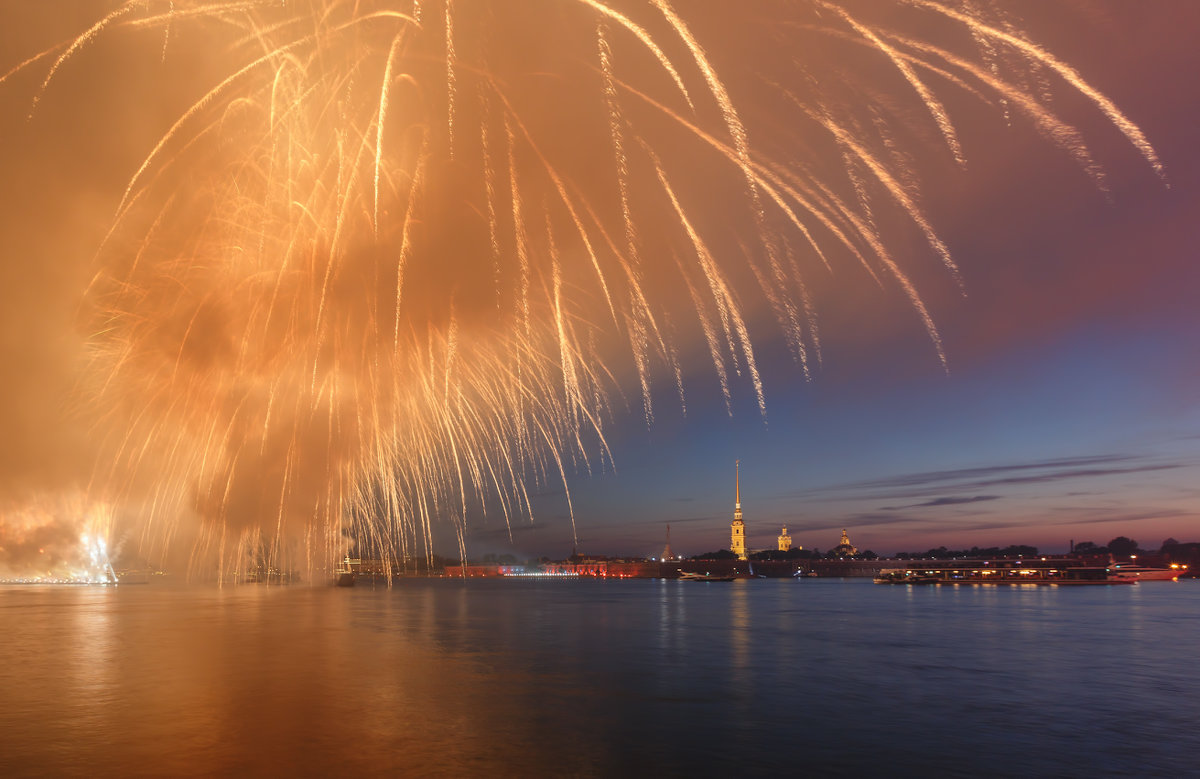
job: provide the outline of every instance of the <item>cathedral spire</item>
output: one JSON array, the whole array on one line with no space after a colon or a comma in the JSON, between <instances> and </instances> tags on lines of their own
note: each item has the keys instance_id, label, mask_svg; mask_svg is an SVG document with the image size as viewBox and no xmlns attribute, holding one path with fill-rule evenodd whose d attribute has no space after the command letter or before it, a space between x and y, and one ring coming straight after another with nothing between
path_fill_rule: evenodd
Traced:
<instances>
[{"instance_id":1,"label":"cathedral spire","mask_svg":"<svg viewBox=\"0 0 1200 779\"><path fill-rule=\"evenodd\" d=\"M731 544L730 549L739 560L747 560L748 556L745 543L745 525L743 519L740 501L740 460L735 460L735 508L733 522L731 526Z\"/></svg>"}]
</instances>

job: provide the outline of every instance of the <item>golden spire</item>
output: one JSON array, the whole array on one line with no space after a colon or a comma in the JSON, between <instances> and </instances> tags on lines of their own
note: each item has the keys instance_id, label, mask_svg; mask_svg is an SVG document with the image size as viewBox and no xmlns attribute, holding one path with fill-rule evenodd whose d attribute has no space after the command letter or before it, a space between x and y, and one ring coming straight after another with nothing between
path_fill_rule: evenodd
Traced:
<instances>
[{"instance_id":1,"label":"golden spire","mask_svg":"<svg viewBox=\"0 0 1200 779\"><path fill-rule=\"evenodd\" d=\"M740 509L740 460L735 460L735 507Z\"/></svg>"}]
</instances>

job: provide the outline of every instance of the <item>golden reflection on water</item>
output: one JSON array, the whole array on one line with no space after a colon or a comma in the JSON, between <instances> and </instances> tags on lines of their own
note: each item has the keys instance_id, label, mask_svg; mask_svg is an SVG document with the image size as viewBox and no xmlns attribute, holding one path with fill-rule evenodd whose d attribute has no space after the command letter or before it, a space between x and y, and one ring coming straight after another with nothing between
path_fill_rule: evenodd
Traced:
<instances>
[{"instance_id":1,"label":"golden reflection on water","mask_svg":"<svg viewBox=\"0 0 1200 779\"><path fill-rule=\"evenodd\" d=\"M737 580L731 583L729 618L731 651L730 666L735 685L740 688L747 686L749 680L750 658L751 625L748 598L749 586L753 583L748 580Z\"/></svg>"},{"instance_id":2,"label":"golden reflection on water","mask_svg":"<svg viewBox=\"0 0 1200 779\"><path fill-rule=\"evenodd\" d=\"M4 774L75 772L100 754L107 763L96 770L183 774L238 773L251 768L272 773L288 767L306 773L342 770L377 771L386 765L425 775L499 760L521 765L521 747L537 737L524 731L528 718L503 716L512 688L535 690L534 682L510 671L498 676L472 652L451 649L430 639L436 613L427 591L401 609L359 612L356 595L325 589L247 587L219 590L181 589L168 599L146 589L43 589L23 596L34 600L17 640L36 644L44 655L25 663L30 674L3 673L6 708L28 714L22 740L53 760L10 764ZM456 619L468 619L466 591L460 594Z\"/></svg>"},{"instance_id":3,"label":"golden reflection on water","mask_svg":"<svg viewBox=\"0 0 1200 779\"><path fill-rule=\"evenodd\" d=\"M1199 748L1200 689L1187 650L1200 640L1200 625L1186 618L1200 601L1197 583L1146 583L1124 588L894 588L847 580L745 580L728 583L660 581L457 582L424 580L387 588L277 587L0 588L0 776L97 775L501 775L788 774L800 754L813 773L869 773L883 763L919 767L933 775L987 770L1013 754L1053 775L1155 768L1174 775ZM1124 749L1108 732L1163 745L1154 755ZM902 715L878 719L879 706Z\"/></svg>"}]
</instances>

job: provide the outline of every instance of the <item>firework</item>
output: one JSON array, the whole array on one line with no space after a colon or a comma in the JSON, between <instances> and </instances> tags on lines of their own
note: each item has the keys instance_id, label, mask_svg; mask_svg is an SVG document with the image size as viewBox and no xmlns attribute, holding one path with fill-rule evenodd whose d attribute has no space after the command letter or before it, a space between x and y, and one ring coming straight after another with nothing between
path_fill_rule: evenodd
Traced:
<instances>
[{"instance_id":1,"label":"firework","mask_svg":"<svg viewBox=\"0 0 1200 779\"><path fill-rule=\"evenodd\" d=\"M4 522L0 524L0 577L0 581L79 584L117 584L117 577L110 560L113 532L113 507L104 503L90 502L81 494L67 494L52 499L46 498L1 507Z\"/></svg>"},{"instance_id":2,"label":"firework","mask_svg":"<svg viewBox=\"0 0 1200 779\"><path fill-rule=\"evenodd\" d=\"M703 343L727 403L741 384L767 409L754 343L782 335L806 377L821 359L812 278L849 264L905 296L943 364L942 340L916 282L889 249L895 231L915 234L956 284L959 271L922 207L911 145L933 146L950 166L968 167L971 151L947 105L969 99L1028 123L1065 151L1101 189L1106 180L1080 132L1052 110L1049 94L1070 90L1088 102L1160 176L1163 168L1143 134L1109 99L987 3L934 1L767 4L752 18L728 18L728 7L644 1L250 0L223 3L138 0L120 4L80 33L12 67L8 74L39 72L32 112L61 75L106 36L121 36L153 66L182 59L196 66L178 91L190 96L131 175L98 258L98 272L87 292L92 394L109 453L93 481L118 494L145 493L144 544L171 544L177 517L193 513L203 518L194 560L317 570L343 553L348 536L394 561L432 553L432 523L448 519L462 537L467 519L494 510L509 524L531 514L528 485L559 481L609 460L604 431L629 380L650 423L654 381L672 382L685 401L681 340ZM727 25L761 37L753 63L738 62L714 35ZM738 90L771 93L772 113L745 113ZM807 47L837 53L839 63L793 56ZM937 27L936 41L912 31Z\"/></svg>"}]
</instances>

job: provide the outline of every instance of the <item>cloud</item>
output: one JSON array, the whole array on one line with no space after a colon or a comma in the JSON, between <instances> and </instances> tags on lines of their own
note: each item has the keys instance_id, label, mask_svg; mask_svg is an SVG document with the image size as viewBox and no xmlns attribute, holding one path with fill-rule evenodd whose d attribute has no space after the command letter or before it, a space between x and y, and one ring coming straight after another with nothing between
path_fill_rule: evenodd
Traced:
<instances>
[{"instance_id":1,"label":"cloud","mask_svg":"<svg viewBox=\"0 0 1200 779\"><path fill-rule=\"evenodd\" d=\"M469 527L465 536L470 540L477 541L500 538L505 540L511 534L548 528L545 523L532 522L528 523L514 523L510 527L503 527L487 529L476 527Z\"/></svg>"},{"instance_id":2,"label":"cloud","mask_svg":"<svg viewBox=\"0 0 1200 779\"><path fill-rule=\"evenodd\" d=\"M792 496L817 497L823 496L846 500L894 498L924 498L951 490L983 490L991 488L1050 483L1077 479L1170 470L1192 465L1184 462L1138 462L1145 458L1130 455L1107 454L1103 455L1048 459L1026 463L1014 463L949 470L912 473L886 478L847 483L793 493ZM898 508L927 507L997 499L1003 496L981 495L971 498L939 497L930 501Z\"/></svg>"},{"instance_id":3,"label":"cloud","mask_svg":"<svg viewBox=\"0 0 1200 779\"><path fill-rule=\"evenodd\" d=\"M987 501L998 500L1002 496L990 495L980 495L972 497L959 497L949 496L936 498L926 502L914 504L906 506L890 507L883 507L882 510L889 511L896 511L911 508L916 508L946 506L967 504Z\"/></svg>"},{"instance_id":4,"label":"cloud","mask_svg":"<svg viewBox=\"0 0 1200 779\"><path fill-rule=\"evenodd\" d=\"M1193 518L1200 517L1200 513L1194 511L1165 509L1143 512L1119 514L1108 516L1091 516L1084 518L1054 523L1058 525L1067 525L1094 524L1118 522L1126 523L1160 519Z\"/></svg>"},{"instance_id":5,"label":"cloud","mask_svg":"<svg viewBox=\"0 0 1200 779\"><path fill-rule=\"evenodd\" d=\"M856 514L841 518L834 522L806 523L788 523L794 535L798 532L839 531L843 528L852 526L856 527L913 524L929 521L922 517L920 518L906 515L875 513L868 512Z\"/></svg>"},{"instance_id":6,"label":"cloud","mask_svg":"<svg viewBox=\"0 0 1200 779\"><path fill-rule=\"evenodd\" d=\"M1055 458L1025 463L1013 463L948 470L920 472L881 479L867 480L836 485L818 490L888 490L909 487L920 487L959 482L965 480L980 480L986 482L1007 474L1050 469L1066 470L1127 462L1135 460L1134 456L1115 454L1106 454L1066 458Z\"/></svg>"}]
</instances>

